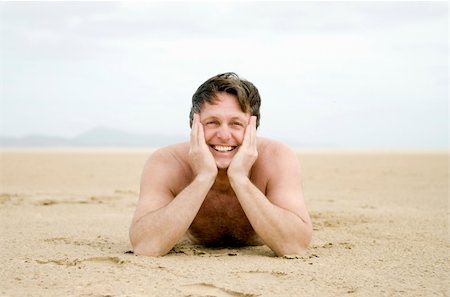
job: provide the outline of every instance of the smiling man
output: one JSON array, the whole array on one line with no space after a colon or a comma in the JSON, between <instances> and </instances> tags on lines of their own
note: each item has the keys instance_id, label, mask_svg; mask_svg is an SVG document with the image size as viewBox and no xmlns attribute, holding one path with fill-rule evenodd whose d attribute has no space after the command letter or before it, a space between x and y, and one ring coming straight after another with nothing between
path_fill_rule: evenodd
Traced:
<instances>
[{"instance_id":1,"label":"smiling man","mask_svg":"<svg viewBox=\"0 0 450 297\"><path fill-rule=\"evenodd\" d=\"M140 196L130 229L130 239L136 255L159 256L168 253L184 234L194 243L209 246L242 246L267 244L278 256L304 254L311 239L312 225L302 194L300 167L295 152L280 142L256 136L256 130L259 125L261 100L257 89L252 83L239 77L234 73L224 73L211 78L201 85L193 95L190 115L191 133L190 142L172 145L155 151L147 161L142 175Z\"/></svg>"}]
</instances>

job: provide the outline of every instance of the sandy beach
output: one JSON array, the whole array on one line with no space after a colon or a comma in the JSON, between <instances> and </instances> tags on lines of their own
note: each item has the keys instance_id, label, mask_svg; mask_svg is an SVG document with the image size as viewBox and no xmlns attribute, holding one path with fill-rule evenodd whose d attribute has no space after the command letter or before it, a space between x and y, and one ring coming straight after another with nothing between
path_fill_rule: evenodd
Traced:
<instances>
[{"instance_id":1,"label":"sandy beach","mask_svg":"<svg viewBox=\"0 0 450 297\"><path fill-rule=\"evenodd\" d=\"M185 243L178 244L168 256L153 258L133 255L128 237L128 230L138 196L141 170L151 150L4 150L0 152L1 283L0 296L240 296L244 297L265 296L449 296L450 246L448 199L448 152L314 151L299 150L298 154L302 167L305 198L313 220L314 228L313 240L306 256L278 258L266 246L235 249L210 249Z\"/></svg>"}]
</instances>

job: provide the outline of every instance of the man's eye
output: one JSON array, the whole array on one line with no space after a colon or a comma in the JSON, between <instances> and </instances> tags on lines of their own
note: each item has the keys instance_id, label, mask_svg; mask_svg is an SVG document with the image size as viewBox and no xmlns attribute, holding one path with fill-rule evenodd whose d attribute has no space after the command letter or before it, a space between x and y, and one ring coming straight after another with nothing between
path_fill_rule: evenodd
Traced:
<instances>
[{"instance_id":1,"label":"man's eye","mask_svg":"<svg viewBox=\"0 0 450 297\"><path fill-rule=\"evenodd\" d=\"M219 123L216 121L210 121L206 122L206 125L216 125Z\"/></svg>"},{"instance_id":2,"label":"man's eye","mask_svg":"<svg viewBox=\"0 0 450 297\"><path fill-rule=\"evenodd\" d=\"M232 125L237 126L243 126L243 124L239 122L233 122Z\"/></svg>"}]
</instances>

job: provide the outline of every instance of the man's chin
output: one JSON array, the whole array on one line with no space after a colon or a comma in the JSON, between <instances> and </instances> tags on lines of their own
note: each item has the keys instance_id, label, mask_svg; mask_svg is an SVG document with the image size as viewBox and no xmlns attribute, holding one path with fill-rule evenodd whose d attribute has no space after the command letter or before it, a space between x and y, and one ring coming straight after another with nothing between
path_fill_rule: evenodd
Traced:
<instances>
[{"instance_id":1,"label":"man's chin","mask_svg":"<svg viewBox=\"0 0 450 297\"><path fill-rule=\"evenodd\" d=\"M216 161L216 165L218 169L227 169L229 167L230 163L231 162L222 162L224 161L220 162Z\"/></svg>"}]
</instances>

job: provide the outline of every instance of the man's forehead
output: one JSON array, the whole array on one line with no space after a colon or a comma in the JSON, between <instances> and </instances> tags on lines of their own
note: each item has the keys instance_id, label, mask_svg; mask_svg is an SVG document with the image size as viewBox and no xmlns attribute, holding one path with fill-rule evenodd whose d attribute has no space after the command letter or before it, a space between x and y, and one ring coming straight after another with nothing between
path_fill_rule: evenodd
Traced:
<instances>
[{"instance_id":1,"label":"man's forehead","mask_svg":"<svg viewBox=\"0 0 450 297\"><path fill-rule=\"evenodd\" d=\"M250 114L235 115L219 114L204 113L200 113L201 118L204 119L220 119L239 120L244 120L242 121L248 120L248 119L250 116Z\"/></svg>"},{"instance_id":2,"label":"man's forehead","mask_svg":"<svg viewBox=\"0 0 450 297\"><path fill-rule=\"evenodd\" d=\"M222 118L231 119L235 119L248 120L248 119L251 115L248 113L243 112L240 108L237 110L233 108L221 107L217 107L219 108L202 108L200 112L200 116L204 119L209 118L213 118L224 119Z\"/></svg>"}]
</instances>

